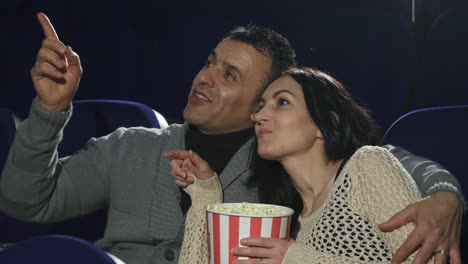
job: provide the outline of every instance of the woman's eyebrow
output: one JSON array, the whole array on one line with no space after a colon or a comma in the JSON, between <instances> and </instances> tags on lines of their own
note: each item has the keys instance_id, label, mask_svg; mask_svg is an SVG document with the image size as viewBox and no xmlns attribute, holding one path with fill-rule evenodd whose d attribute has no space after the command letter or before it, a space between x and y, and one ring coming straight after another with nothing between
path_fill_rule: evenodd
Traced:
<instances>
[{"instance_id":1,"label":"woman's eyebrow","mask_svg":"<svg viewBox=\"0 0 468 264\"><path fill-rule=\"evenodd\" d=\"M296 95L290 91L285 89L280 90L276 91L273 95L273 97L277 97L279 94L284 93L288 93L295 97L296 97Z\"/></svg>"}]
</instances>

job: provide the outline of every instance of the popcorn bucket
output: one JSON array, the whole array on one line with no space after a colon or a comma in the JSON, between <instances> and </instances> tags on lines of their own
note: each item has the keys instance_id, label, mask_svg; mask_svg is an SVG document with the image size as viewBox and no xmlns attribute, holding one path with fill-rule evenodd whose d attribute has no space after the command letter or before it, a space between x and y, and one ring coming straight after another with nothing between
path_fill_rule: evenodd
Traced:
<instances>
[{"instance_id":1,"label":"popcorn bucket","mask_svg":"<svg viewBox=\"0 0 468 264\"><path fill-rule=\"evenodd\" d=\"M266 204L240 203L223 203L209 206L206 210L207 212L208 238L208 244L210 259L210 264L229 264L236 260L249 259L246 257L240 257L230 254L233 248L241 246L240 239L248 237L265 237L272 238L289 239L291 217L294 211L290 208L281 206Z\"/></svg>"}]
</instances>

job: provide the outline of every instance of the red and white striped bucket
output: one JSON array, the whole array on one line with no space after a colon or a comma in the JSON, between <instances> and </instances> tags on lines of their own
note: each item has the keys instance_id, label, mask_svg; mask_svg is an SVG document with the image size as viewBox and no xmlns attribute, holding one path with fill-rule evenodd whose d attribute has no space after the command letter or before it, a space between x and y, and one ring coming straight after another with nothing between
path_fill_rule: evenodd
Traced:
<instances>
[{"instance_id":1,"label":"red and white striped bucket","mask_svg":"<svg viewBox=\"0 0 468 264\"><path fill-rule=\"evenodd\" d=\"M287 207L267 204L248 204L258 207L274 207L279 213L275 215L256 215L232 213L221 211L215 209L217 205L210 206L207 210L208 240L210 259L210 264L229 264L236 260L249 259L246 257L240 257L230 254L233 248L241 246L240 239L248 237L263 237L289 239L291 217L293 210ZM243 203L225 203L221 204L224 208L240 207Z\"/></svg>"}]
</instances>

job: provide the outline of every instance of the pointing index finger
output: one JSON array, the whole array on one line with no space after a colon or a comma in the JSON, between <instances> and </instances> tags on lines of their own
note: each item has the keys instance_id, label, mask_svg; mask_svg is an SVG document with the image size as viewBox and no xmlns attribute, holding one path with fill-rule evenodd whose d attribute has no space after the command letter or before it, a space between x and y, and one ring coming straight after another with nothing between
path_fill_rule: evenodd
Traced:
<instances>
[{"instance_id":1,"label":"pointing index finger","mask_svg":"<svg viewBox=\"0 0 468 264\"><path fill-rule=\"evenodd\" d=\"M37 15L38 20L44 32L44 34L46 38L49 37L54 39L59 40L59 38L54 28L49 19L44 13L40 12Z\"/></svg>"}]
</instances>

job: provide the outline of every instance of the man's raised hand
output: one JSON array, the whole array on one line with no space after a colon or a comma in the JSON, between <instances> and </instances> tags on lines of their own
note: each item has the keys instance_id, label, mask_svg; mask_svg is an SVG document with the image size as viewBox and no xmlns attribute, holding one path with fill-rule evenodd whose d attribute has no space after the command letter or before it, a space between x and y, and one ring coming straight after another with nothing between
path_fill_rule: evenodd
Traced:
<instances>
[{"instance_id":1,"label":"man's raised hand","mask_svg":"<svg viewBox=\"0 0 468 264\"><path fill-rule=\"evenodd\" d=\"M60 40L53 26L50 21L44 13L38 13L37 18L44 32L45 38L40 49L34 66L31 70L31 75L33 83L41 104L46 110L58 112L68 109L78 87L82 72L80 61L78 54L73 51L70 46L65 46Z\"/></svg>"}]
</instances>

